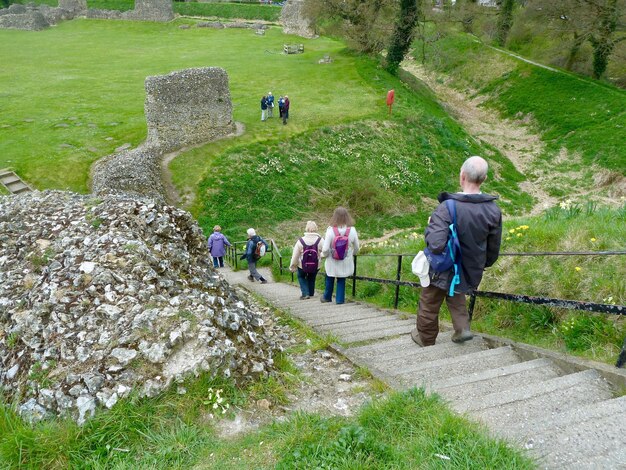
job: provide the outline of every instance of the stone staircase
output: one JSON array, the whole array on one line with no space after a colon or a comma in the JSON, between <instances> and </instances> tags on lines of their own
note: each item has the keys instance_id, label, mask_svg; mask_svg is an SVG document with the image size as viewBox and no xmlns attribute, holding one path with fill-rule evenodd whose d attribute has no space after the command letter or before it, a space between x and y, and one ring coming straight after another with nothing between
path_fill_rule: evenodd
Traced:
<instances>
[{"instance_id":1,"label":"stone staircase","mask_svg":"<svg viewBox=\"0 0 626 470\"><path fill-rule=\"evenodd\" d=\"M12 194L20 194L26 192L32 191L32 188L22 181L19 176L9 169L0 169L0 183Z\"/></svg>"},{"instance_id":2,"label":"stone staircase","mask_svg":"<svg viewBox=\"0 0 626 470\"><path fill-rule=\"evenodd\" d=\"M626 396L617 396L626 390L626 373L607 365L571 358L560 354L486 335L479 335L464 344L451 343L451 331L440 333L436 345L423 349L412 342L409 332L415 325L414 317L382 310L362 303L347 303L340 306L329 303L319 303L319 296L306 300L299 300L300 292L296 286L279 283L258 284L247 281L247 271L233 272L227 269L221 271L229 282L241 284L262 296L279 308L287 311L320 333L333 335L338 340L337 350L357 365L367 367L373 375L399 390L417 386L438 394L448 401L452 409L486 425L493 434L527 450L536 461L539 468L554 469L626 469Z\"/></svg>"}]
</instances>

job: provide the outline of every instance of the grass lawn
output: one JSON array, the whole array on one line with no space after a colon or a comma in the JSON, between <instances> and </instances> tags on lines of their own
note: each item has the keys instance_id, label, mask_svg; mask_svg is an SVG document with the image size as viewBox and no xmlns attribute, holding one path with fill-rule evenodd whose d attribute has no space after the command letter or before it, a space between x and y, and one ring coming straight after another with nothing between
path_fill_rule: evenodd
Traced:
<instances>
[{"instance_id":1,"label":"grass lawn","mask_svg":"<svg viewBox=\"0 0 626 470\"><path fill-rule=\"evenodd\" d=\"M245 123L247 133L242 140L285 139L292 134L327 123L360 118L372 113L383 100L354 69L357 58L345 53L343 43L323 38L313 41L296 39L305 46L305 54L286 56L281 54L283 43L296 41L295 37L283 35L278 27L270 29L264 37L247 30L178 29L178 23L163 24L140 22L89 20L74 20L40 32L0 30L0 41L5 44L19 44L19 47L4 47L0 53L0 63L12 65L0 68L0 101L3 111L0 121L0 167L12 167L27 181L39 189L56 188L86 192L89 168L92 162L127 142L135 146L145 140L146 128L143 110L145 77L190 67L221 66L229 73L235 120ZM288 126L270 126L260 122L260 97L269 91L289 94L293 104L293 114L299 116ZM200 178L193 163L176 177L179 183L195 185ZM331 67L317 64L317 59L328 53L336 60Z\"/></svg>"}]
</instances>

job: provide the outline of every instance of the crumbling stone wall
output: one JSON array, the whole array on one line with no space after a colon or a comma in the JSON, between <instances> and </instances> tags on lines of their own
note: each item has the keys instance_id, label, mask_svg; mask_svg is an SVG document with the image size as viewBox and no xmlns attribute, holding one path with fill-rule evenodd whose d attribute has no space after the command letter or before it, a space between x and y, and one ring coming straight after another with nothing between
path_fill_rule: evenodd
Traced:
<instances>
[{"instance_id":1,"label":"crumbling stone wall","mask_svg":"<svg viewBox=\"0 0 626 470\"><path fill-rule=\"evenodd\" d=\"M86 0L59 0L59 8L70 12L74 14L74 16L81 14L84 14L87 10L87 4Z\"/></svg>"},{"instance_id":2,"label":"crumbling stone wall","mask_svg":"<svg viewBox=\"0 0 626 470\"><path fill-rule=\"evenodd\" d=\"M128 19L152 21L159 21L163 22L170 21L174 18L173 6L171 0L135 0L135 9L127 14Z\"/></svg>"},{"instance_id":3,"label":"crumbling stone wall","mask_svg":"<svg viewBox=\"0 0 626 470\"><path fill-rule=\"evenodd\" d=\"M315 32L309 19L305 17L303 10L304 6L304 0L289 0L283 5L281 16L281 22L283 26L283 32L286 34L293 34L307 38L312 38L316 36Z\"/></svg>"},{"instance_id":4,"label":"crumbling stone wall","mask_svg":"<svg viewBox=\"0 0 626 470\"><path fill-rule=\"evenodd\" d=\"M232 133L235 129L232 117L232 107L228 83L228 75L223 69L215 67L194 68L159 76L148 77L145 82L146 92L145 111L148 128L148 143L161 148L165 152L191 145L209 141Z\"/></svg>"},{"instance_id":5,"label":"crumbling stone wall","mask_svg":"<svg viewBox=\"0 0 626 470\"><path fill-rule=\"evenodd\" d=\"M85 14L87 10L86 0L59 0L59 7L51 7L45 4L39 5L30 4L26 6L19 4L13 4L5 9L0 9L0 29L13 29L30 30L35 31L45 29L52 25L56 24L62 20L72 19L77 16Z\"/></svg>"},{"instance_id":6,"label":"crumbling stone wall","mask_svg":"<svg viewBox=\"0 0 626 470\"><path fill-rule=\"evenodd\" d=\"M146 196L163 201L165 193L162 181L160 164L161 152L157 147L143 146L136 149L128 150L100 159L92 168L92 192L97 195L124 193Z\"/></svg>"},{"instance_id":7,"label":"crumbling stone wall","mask_svg":"<svg viewBox=\"0 0 626 470\"><path fill-rule=\"evenodd\" d=\"M41 12L34 10L28 10L22 13L11 13L6 9L7 12L0 15L0 29L14 29L38 31L50 27L48 22Z\"/></svg>"}]
</instances>

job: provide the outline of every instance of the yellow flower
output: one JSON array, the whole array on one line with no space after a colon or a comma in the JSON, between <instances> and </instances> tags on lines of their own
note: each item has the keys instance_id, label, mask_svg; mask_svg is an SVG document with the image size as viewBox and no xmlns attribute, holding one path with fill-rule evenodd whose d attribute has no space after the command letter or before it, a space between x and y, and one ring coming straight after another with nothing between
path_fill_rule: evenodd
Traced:
<instances>
[{"instance_id":1,"label":"yellow flower","mask_svg":"<svg viewBox=\"0 0 626 470\"><path fill-rule=\"evenodd\" d=\"M597 241L596 238L591 238L590 241L592 242L596 242Z\"/></svg>"},{"instance_id":2,"label":"yellow flower","mask_svg":"<svg viewBox=\"0 0 626 470\"><path fill-rule=\"evenodd\" d=\"M577 266L576 265L575 269L578 273L579 272L583 269L581 267Z\"/></svg>"},{"instance_id":3,"label":"yellow flower","mask_svg":"<svg viewBox=\"0 0 626 470\"><path fill-rule=\"evenodd\" d=\"M511 240L511 237L506 237L505 239L506 241Z\"/></svg>"},{"instance_id":4,"label":"yellow flower","mask_svg":"<svg viewBox=\"0 0 626 470\"><path fill-rule=\"evenodd\" d=\"M517 236L518 237L520 237L524 235L522 233L518 233Z\"/></svg>"},{"instance_id":5,"label":"yellow flower","mask_svg":"<svg viewBox=\"0 0 626 470\"><path fill-rule=\"evenodd\" d=\"M520 227L524 230L528 230L529 228L529 226L527 225L523 225Z\"/></svg>"},{"instance_id":6,"label":"yellow flower","mask_svg":"<svg viewBox=\"0 0 626 470\"><path fill-rule=\"evenodd\" d=\"M515 230L517 229L511 229L510 228L509 233L515 233Z\"/></svg>"}]
</instances>

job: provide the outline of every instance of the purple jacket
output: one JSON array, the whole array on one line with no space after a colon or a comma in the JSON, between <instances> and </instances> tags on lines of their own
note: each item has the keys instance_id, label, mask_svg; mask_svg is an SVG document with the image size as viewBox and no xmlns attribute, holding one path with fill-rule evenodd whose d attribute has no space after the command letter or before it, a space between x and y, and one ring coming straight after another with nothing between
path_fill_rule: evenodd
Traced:
<instances>
[{"instance_id":1,"label":"purple jacket","mask_svg":"<svg viewBox=\"0 0 626 470\"><path fill-rule=\"evenodd\" d=\"M225 236L221 233L216 231L209 237L208 242L208 247L212 257L223 257L225 254L225 246L231 246L231 244Z\"/></svg>"}]
</instances>

